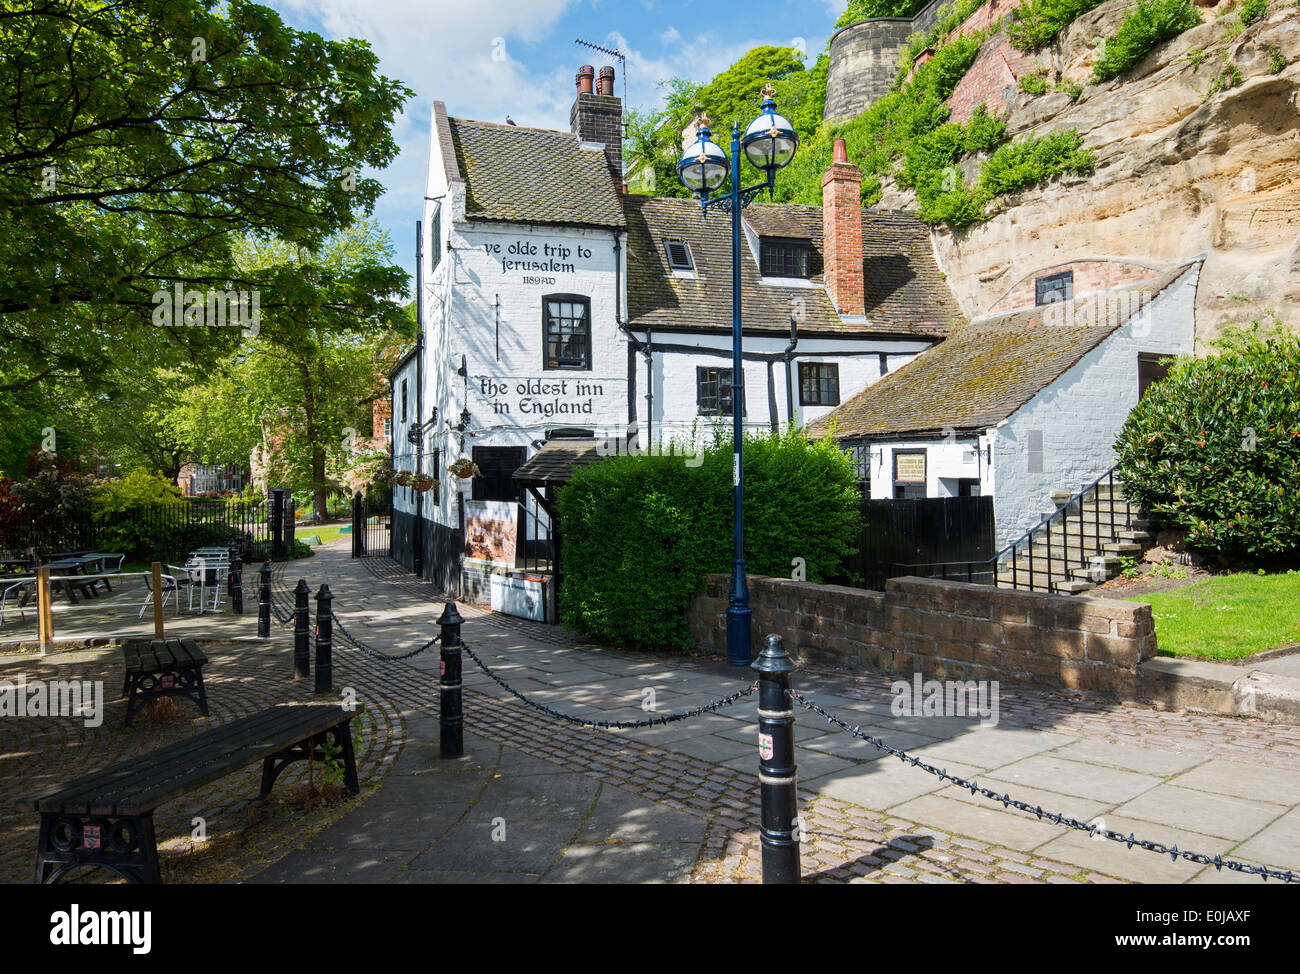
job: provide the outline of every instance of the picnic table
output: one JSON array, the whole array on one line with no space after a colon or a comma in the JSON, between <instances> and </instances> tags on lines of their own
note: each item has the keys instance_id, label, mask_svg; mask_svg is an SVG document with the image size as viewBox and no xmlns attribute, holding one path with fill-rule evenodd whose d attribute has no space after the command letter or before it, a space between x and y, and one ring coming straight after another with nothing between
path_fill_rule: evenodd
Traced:
<instances>
[{"instance_id":1,"label":"picnic table","mask_svg":"<svg viewBox=\"0 0 1300 974\"><path fill-rule=\"evenodd\" d=\"M50 883L79 866L106 867L134 883L161 883L153 814L156 807L260 760L263 764L260 797L265 798L286 766L296 760L321 759L318 749L329 737L338 745L344 766L344 784L351 795L360 792L349 724L365 709L359 704L350 710L336 704L290 705L276 706L97 771L15 802L16 809L41 813L34 882Z\"/></svg>"}]
</instances>

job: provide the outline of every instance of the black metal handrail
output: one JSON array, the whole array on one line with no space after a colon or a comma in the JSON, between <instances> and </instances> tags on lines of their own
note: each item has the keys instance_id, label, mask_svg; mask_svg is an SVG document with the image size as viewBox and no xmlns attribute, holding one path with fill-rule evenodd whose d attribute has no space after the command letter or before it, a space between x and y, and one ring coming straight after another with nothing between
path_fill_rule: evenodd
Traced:
<instances>
[{"instance_id":1,"label":"black metal handrail","mask_svg":"<svg viewBox=\"0 0 1300 974\"><path fill-rule=\"evenodd\" d=\"M1123 515L1117 519L1114 498L1115 465L1088 484L1019 537L985 560L910 564L894 563L890 566L926 572L925 576L959 581L963 573L969 582L976 575L991 575L995 585L1003 564L1010 557L1011 587L1020 589L1019 562L1022 547L1026 546L1028 590L1053 591L1052 565L1054 544L1052 534L1052 522L1060 521L1060 541L1056 541L1067 578L1073 569L1095 566L1095 559L1104 553L1103 545L1118 540L1118 531L1131 529L1133 512L1126 501ZM1034 537L1043 533L1046 551L1046 583L1040 586L1035 579L1042 571L1036 572ZM1090 492L1094 492L1091 550L1088 550L1085 498ZM1108 491L1108 511L1105 519L1101 515L1099 490L1104 484ZM1077 525L1074 545L1080 557L1071 565L1071 520ZM1107 529L1106 541L1102 540L1102 527ZM1077 509L1077 517L1071 517L1071 508Z\"/></svg>"}]
</instances>

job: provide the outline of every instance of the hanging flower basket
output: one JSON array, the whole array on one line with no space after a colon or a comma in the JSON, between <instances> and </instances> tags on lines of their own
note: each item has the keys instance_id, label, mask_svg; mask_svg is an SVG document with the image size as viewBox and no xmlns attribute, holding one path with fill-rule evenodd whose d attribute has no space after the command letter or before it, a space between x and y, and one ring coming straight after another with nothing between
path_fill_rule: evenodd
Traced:
<instances>
[{"instance_id":1,"label":"hanging flower basket","mask_svg":"<svg viewBox=\"0 0 1300 974\"><path fill-rule=\"evenodd\" d=\"M410 486L412 481L412 473L409 471L398 471L393 474L392 481L394 485L405 487Z\"/></svg>"},{"instance_id":2,"label":"hanging flower basket","mask_svg":"<svg viewBox=\"0 0 1300 974\"><path fill-rule=\"evenodd\" d=\"M465 458L460 458L448 467L449 472L458 477L464 479L468 479L473 477L482 475L480 470L475 463L470 460Z\"/></svg>"},{"instance_id":3,"label":"hanging flower basket","mask_svg":"<svg viewBox=\"0 0 1300 974\"><path fill-rule=\"evenodd\" d=\"M410 486L413 490L423 493L435 486L436 482L435 478L428 474L418 473L411 476Z\"/></svg>"}]
</instances>

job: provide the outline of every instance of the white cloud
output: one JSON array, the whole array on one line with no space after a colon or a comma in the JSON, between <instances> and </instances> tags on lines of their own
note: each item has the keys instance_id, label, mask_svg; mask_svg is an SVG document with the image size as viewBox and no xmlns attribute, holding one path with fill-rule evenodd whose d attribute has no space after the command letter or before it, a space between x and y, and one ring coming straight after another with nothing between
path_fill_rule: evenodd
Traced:
<instances>
[{"instance_id":1,"label":"white cloud","mask_svg":"<svg viewBox=\"0 0 1300 974\"><path fill-rule=\"evenodd\" d=\"M660 42L665 45L674 43L680 40L680 35L675 27L669 26L666 30L659 35Z\"/></svg>"}]
</instances>

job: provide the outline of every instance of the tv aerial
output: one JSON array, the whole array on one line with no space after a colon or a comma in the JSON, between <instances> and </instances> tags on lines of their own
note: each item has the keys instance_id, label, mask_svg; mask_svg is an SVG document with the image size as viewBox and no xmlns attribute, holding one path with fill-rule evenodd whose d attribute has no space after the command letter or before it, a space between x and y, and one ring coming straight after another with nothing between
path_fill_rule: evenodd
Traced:
<instances>
[{"instance_id":1,"label":"tv aerial","mask_svg":"<svg viewBox=\"0 0 1300 974\"><path fill-rule=\"evenodd\" d=\"M617 48L613 49L578 38L575 43L618 59L620 66L620 72L623 84L623 106L625 113L628 107L627 96L627 81L626 54ZM627 124L625 120L622 125L625 138L627 133L626 127Z\"/></svg>"}]
</instances>

